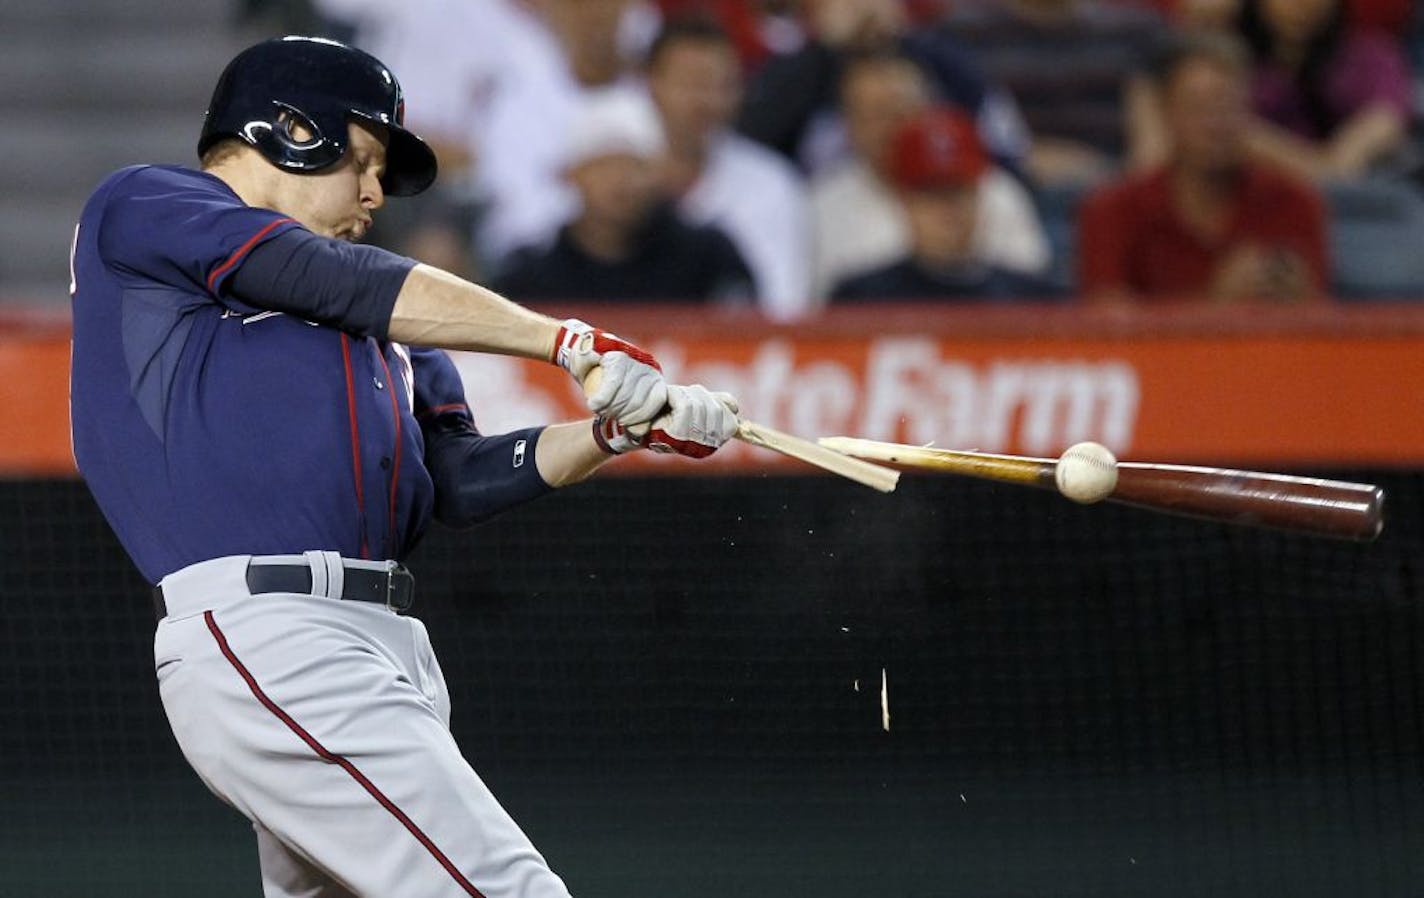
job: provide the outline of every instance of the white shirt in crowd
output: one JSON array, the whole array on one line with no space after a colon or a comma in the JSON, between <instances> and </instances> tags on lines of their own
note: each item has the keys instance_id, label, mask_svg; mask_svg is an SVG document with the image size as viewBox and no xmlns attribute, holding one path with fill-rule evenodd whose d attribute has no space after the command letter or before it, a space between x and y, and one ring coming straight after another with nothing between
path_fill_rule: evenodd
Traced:
<instances>
[{"instance_id":1,"label":"white shirt in crowd","mask_svg":"<svg viewBox=\"0 0 1424 898\"><path fill-rule=\"evenodd\" d=\"M892 189L859 160L849 160L813 180L810 195L815 250L813 268L814 296L825 297L844 278L888 265L904 257L910 250L908 223ZM975 255L980 261L1025 274L1042 274L1051 263L1051 249L1030 193L1015 177L1000 168L993 168L981 181L977 224L974 239Z\"/></svg>"},{"instance_id":2,"label":"white shirt in crowd","mask_svg":"<svg viewBox=\"0 0 1424 898\"><path fill-rule=\"evenodd\" d=\"M478 136L485 131L496 92L519 76L520 57L528 54L527 44L538 39L543 29L528 10L509 0L402 0L401 4L380 0L316 0L319 10L355 27L357 44L386 63L398 75L407 102L405 125L425 137L474 149Z\"/></svg>"},{"instance_id":3,"label":"white shirt in crowd","mask_svg":"<svg viewBox=\"0 0 1424 898\"><path fill-rule=\"evenodd\" d=\"M577 209L577 196L562 178L567 139L575 114L587 98L605 92L642 91L633 77L608 87L586 88L574 77L559 41L535 12L512 0L317 0L323 11L357 26L358 44L384 61L400 77L407 102L407 125L420 134L467 145L474 159L472 193L487 206L475 238L482 256L497 262L519 247L547 241ZM647 41L649 6L635 2L627 12L626 42Z\"/></svg>"},{"instance_id":4,"label":"white shirt in crowd","mask_svg":"<svg viewBox=\"0 0 1424 898\"><path fill-rule=\"evenodd\" d=\"M733 241L753 275L760 309L771 318L782 320L792 319L814 308L810 274L810 212L806 190L795 167L778 154L730 131L716 138L701 177L681 199L679 209L692 223L716 225Z\"/></svg>"}]
</instances>

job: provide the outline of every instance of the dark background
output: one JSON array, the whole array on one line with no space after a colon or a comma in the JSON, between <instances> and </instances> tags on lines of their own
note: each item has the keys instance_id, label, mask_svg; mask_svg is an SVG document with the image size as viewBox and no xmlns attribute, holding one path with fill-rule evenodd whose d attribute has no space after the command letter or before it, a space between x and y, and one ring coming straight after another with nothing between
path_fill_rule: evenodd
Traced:
<instances>
[{"instance_id":1,"label":"dark background","mask_svg":"<svg viewBox=\"0 0 1424 898\"><path fill-rule=\"evenodd\" d=\"M607 479L553 495L470 532L433 531L410 562L417 575L417 614L428 624L455 701L453 728L468 757L580 898L595 896L1424 896L1424 611L1420 591L1422 478L1416 472L1332 472L1383 484L1389 493L1386 534L1373 545L1344 544L1183 520L1115 506L1080 508L1046 492L946 478L908 476L893 497L825 478ZM0 896L259 896L254 842L244 820L208 794L183 762L162 715L152 673L152 612L142 583L77 481L0 481ZM880 728L880 671L888 676L891 729Z\"/></svg>"}]
</instances>

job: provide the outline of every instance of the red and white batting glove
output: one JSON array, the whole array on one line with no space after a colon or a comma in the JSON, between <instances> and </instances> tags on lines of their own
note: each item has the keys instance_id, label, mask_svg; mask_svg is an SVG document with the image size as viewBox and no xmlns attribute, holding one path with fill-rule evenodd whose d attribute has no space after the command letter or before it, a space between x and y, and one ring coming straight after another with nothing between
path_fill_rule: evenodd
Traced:
<instances>
[{"instance_id":1,"label":"red and white batting glove","mask_svg":"<svg viewBox=\"0 0 1424 898\"><path fill-rule=\"evenodd\" d=\"M739 422L737 416L739 405L733 396L724 392L713 392L700 385L683 386L669 385L667 389L668 411L654 419L643 443L653 451L674 453L693 458L705 458L737 434Z\"/></svg>"},{"instance_id":2,"label":"red and white batting glove","mask_svg":"<svg viewBox=\"0 0 1424 898\"><path fill-rule=\"evenodd\" d=\"M611 418L596 417L592 425L594 441L606 454L618 455L644 448L643 439L647 434L647 425L641 425L637 428L642 434L641 438Z\"/></svg>"},{"instance_id":3,"label":"red and white batting glove","mask_svg":"<svg viewBox=\"0 0 1424 898\"><path fill-rule=\"evenodd\" d=\"M685 386L669 385L667 389L669 407L650 424L625 428L614 419L596 418L593 423L593 437L600 447L609 454L618 455L644 448L663 453L674 453L694 458L705 458L735 435L739 424L737 414L739 407L736 399L728 393L708 391L700 385Z\"/></svg>"},{"instance_id":4,"label":"red and white batting glove","mask_svg":"<svg viewBox=\"0 0 1424 898\"><path fill-rule=\"evenodd\" d=\"M567 370L581 386L595 366L602 368L602 378L597 389L586 397L588 408L601 418L611 419L626 427L651 421L667 404L667 387L659 364L649 352L612 334L575 319L563 321L556 339L552 361Z\"/></svg>"}]
</instances>

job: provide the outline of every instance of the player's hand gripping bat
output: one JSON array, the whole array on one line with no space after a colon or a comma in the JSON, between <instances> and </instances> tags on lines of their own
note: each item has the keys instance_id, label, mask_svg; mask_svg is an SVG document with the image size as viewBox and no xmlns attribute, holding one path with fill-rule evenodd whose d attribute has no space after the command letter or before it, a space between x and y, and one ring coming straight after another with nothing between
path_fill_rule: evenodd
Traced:
<instances>
[{"instance_id":1,"label":"player's hand gripping bat","mask_svg":"<svg viewBox=\"0 0 1424 898\"><path fill-rule=\"evenodd\" d=\"M740 420L736 437L745 442L783 454L886 493L894 490L900 476L898 471L855 458L823 447L815 443L750 421ZM583 383L586 394L595 391L602 376L601 370L595 366L588 374ZM648 424L628 428L630 432L640 436L649 430Z\"/></svg>"}]
</instances>

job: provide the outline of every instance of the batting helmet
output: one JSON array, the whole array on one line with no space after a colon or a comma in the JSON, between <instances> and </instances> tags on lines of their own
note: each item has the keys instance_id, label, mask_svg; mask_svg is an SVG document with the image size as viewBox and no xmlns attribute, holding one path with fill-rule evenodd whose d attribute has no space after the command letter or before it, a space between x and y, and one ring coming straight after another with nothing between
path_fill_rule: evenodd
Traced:
<instances>
[{"instance_id":1,"label":"batting helmet","mask_svg":"<svg viewBox=\"0 0 1424 898\"><path fill-rule=\"evenodd\" d=\"M314 172L341 160L349 145L348 122L355 119L384 127L389 135L386 170L381 182L386 194L400 196L421 193L436 179L437 165L433 150L421 139L403 127L404 99L398 80L383 63L363 51L326 39L291 36L265 41L239 53L222 72L208 108L198 147L200 156L221 139L233 136L253 146L275 165L291 171ZM301 124L313 136L300 140L292 133L292 124Z\"/></svg>"}]
</instances>

